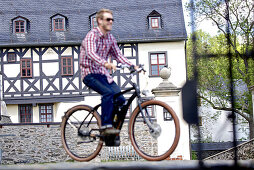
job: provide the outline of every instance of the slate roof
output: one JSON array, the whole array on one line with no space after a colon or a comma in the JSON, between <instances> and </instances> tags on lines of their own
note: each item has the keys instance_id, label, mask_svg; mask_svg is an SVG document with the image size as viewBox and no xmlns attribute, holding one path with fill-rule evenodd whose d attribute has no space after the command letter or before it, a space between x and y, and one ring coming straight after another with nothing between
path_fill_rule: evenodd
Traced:
<instances>
[{"instance_id":1,"label":"slate roof","mask_svg":"<svg viewBox=\"0 0 254 170\"><path fill-rule=\"evenodd\" d=\"M20 1L14 0L5 0L0 2L0 47L23 46L33 46L75 44L80 44L85 35L90 29L90 23L89 16L102 8L107 8L113 10L113 15L115 19L112 32L118 41L119 42L140 42L163 41L172 41L183 40L187 38L182 7L182 0L109 0L24 0ZM25 36L17 37L17 35L12 33L12 19L18 16L21 16L29 20L29 31ZM68 20L68 29L64 32L52 32L50 27L51 20L49 18L56 14L60 14L66 16ZM148 29L148 25L147 16L154 10L161 14L162 22L162 29L154 30Z\"/></svg>"}]
</instances>

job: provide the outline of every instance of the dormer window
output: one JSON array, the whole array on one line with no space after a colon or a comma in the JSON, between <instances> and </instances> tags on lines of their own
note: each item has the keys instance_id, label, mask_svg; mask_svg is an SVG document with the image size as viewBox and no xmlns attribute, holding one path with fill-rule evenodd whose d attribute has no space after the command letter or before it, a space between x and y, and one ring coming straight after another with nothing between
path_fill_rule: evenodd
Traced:
<instances>
[{"instance_id":1,"label":"dormer window","mask_svg":"<svg viewBox=\"0 0 254 170\"><path fill-rule=\"evenodd\" d=\"M97 27L98 25L96 19L96 13L93 14L89 17L90 21L90 28L92 29Z\"/></svg>"},{"instance_id":2,"label":"dormer window","mask_svg":"<svg viewBox=\"0 0 254 170\"><path fill-rule=\"evenodd\" d=\"M25 21L21 20L17 20L19 21L15 21L15 33L24 33L25 31Z\"/></svg>"},{"instance_id":3,"label":"dormer window","mask_svg":"<svg viewBox=\"0 0 254 170\"><path fill-rule=\"evenodd\" d=\"M64 19L62 18L57 18L53 20L54 24L54 31L64 31Z\"/></svg>"},{"instance_id":4,"label":"dormer window","mask_svg":"<svg viewBox=\"0 0 254 170\"><path fill-rule=\"evenodd\" d=\"M150 20L151 24L151 28L159 28L159 19L161 18L158 17L154 18L156 17L152 17L150 18L151 22Z\"/></svg>"},{"instance_id":5,"label":"dormer window","mask_svg":"<svg viewBox=\"0 0 254 170\"><path fill-rule=\"evenodd\" d=\"M148 16L147 19L148 17L148 21L149 29L158 29L162 28L161 20L161 16L157 11L153 10Z\"/></svg>"},{"instance_id":6,"label":"dormer window","mask_svg":"<svg viewBox=\"0 0 254 170\"><path fill-rule=\"evenodd\" d=\"M51 27L52 31L58 32L56 31L66 31L67 29L67 17L64 16L60 14L57 14L51 17L51 21L52 29Z\"/></svg>"},{"instance_id":7,"label":"dormer window","mask_svg":"<svg viewBox=\"0 0 254 170\"><path fill-rule=\"evenodd\" d=\"M29 22L26 18L19 16L15 18L12 20L13 29L13 33L27 33L28 24Z\"/></svg>"}]
</instances>

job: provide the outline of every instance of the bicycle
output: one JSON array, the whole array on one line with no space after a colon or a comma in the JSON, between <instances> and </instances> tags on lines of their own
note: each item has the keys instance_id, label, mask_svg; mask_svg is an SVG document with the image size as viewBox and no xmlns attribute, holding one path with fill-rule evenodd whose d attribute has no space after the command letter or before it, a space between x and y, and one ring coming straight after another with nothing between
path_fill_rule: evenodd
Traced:
<instances>
[{"instance_id":1,"label":"bicycle","mask_svg":"<svg viewBox=\"0 0 254 170\"><path fill-rule=\"evenodd\" d=\"M173 109L165 103L161 101L155 100L142 101L141 93L138 85L132 81L131 82L133 86L115 95L116 96L135 90L134 91L131 96L123 106L119 107L114 106L114 114L113 126L117 129L121 130L129 107L135 98L137 98L137 106L131 114L129 120L128 130L131 143L138 154L145 159L151 161L157 161L166 159L175 149L178 143L180 135L180 127L178 118ZM66 112L62 119L61 128L61 137L64 148L69 156L76 161L89 161L96 157L99 153L104 143L108 146L119 146L120 144L119 135L102 136L100 128L101 126L101 119L98 110L102 104L99 104L94 107L86 105L78 105L71 108ZM143 65L140 65L139 69L135 70L134 67L129 67L131 81L135 74L144 71ZM169 122L162 121L163 117L163 112L169 114L170 114L172 121L167 121ZM123 69L128 66L120 65L117 69ZM169 134L167 133L170 129L174 131L174 134Z\"/></svg>"}]
</instances>

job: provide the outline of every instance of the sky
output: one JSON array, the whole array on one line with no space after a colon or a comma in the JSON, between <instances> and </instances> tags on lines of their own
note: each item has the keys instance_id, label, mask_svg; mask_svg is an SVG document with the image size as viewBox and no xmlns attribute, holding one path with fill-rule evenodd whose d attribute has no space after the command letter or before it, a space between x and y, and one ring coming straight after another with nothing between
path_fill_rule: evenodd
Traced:
<instances>
[{"instance_id":1,"label":"sky","mask_svg":"<svg viewBox=\"0 0 254 170\"><path fill-rule=\"evenodd\" d=\"M218 30L216 26L213 26L211 21L205 20L203 22L196 25L196 30L201 29L205 32L209 33L213 36L217 34L217 30ZM185 22L187 33L190 34L191 32L191 26L189 26L189 24L190 20L191 20L189 11L186 10L185 5L188 2L190 2L190 0L182 0L183 7L184 13Z\"/></svg>"}]
</instances>

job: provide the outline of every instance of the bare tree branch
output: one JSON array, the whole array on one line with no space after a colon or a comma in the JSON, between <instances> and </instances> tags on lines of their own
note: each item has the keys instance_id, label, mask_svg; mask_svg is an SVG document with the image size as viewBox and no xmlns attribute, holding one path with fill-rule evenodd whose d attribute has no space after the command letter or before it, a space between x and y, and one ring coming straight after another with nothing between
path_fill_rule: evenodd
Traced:
<instances>
[{"instance_id":1,"label":"bare tree branch","mask_svg":"<svg viewBox=\"0 0 254 170\"><path fill-rule=\"evenodd\" d=\"M232 111L233 111L233 110L232 108L224 107L220 107L215 105L211 100L210 98L210 100L205 97L198 94L199 95L197 96L201 98L211 105L212 108L216 110L217 110ZM249 117L248 116L244 114L245 113L238 110L239 109L234 109L234 112L235 112L240 115L249 122L250 121L251 121ZM246 109L244 109L242 110L246 111ZM239 108L241 109L243 108Z\"/></svg>"}]
</instances>

